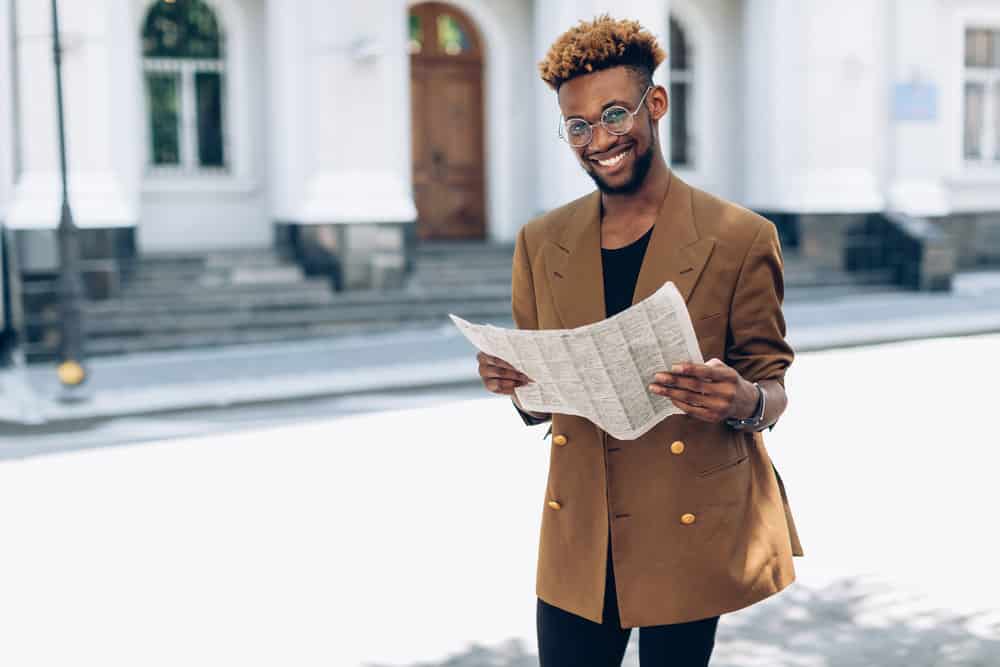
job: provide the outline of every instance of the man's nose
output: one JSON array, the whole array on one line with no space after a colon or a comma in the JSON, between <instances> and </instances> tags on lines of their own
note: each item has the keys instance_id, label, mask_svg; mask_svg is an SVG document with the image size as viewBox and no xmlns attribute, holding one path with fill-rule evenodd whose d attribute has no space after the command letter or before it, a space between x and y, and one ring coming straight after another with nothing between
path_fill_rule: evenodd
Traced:
<instances>
[{"instance_id":1,"label":"man's nose","mask_svg":"<svg viewBox=\"0 0 1000 667\"><path fill-rule=\"evenodd\" d=\"M589 147L590 149L589 154L592 155L601 153L607 151L618 142L618 136L611 133L602 125L598 123L592 130L593 134Z\"/></svg>"}]
</instances>

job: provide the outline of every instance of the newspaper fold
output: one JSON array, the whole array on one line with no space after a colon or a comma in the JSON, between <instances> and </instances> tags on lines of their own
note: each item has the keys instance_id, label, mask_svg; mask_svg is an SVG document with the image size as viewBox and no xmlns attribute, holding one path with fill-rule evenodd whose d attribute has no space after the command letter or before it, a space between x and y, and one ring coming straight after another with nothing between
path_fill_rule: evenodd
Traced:
<instances>
[{"instance_id":1,"label":"newspaper fold","mask_svg":"<svg viewBox=\"0 0 1000 667\"><path fill-rule=\"evenodd\" d=\"M451 318L459 330L473 345L487 354L501 358L532 379L532 383L517 388L515 392L523 408L528 411L577 415L589 419L616 439L627 440L638 438L668 416L682 412L668 398L651 393L647 388L656 372L668 371L675 362L704 363L695 332L683 299L673 283L668 281L652 295L610 318L572 329L518 330L474 324L452 314Z\"/></svg>"}]
</instances>

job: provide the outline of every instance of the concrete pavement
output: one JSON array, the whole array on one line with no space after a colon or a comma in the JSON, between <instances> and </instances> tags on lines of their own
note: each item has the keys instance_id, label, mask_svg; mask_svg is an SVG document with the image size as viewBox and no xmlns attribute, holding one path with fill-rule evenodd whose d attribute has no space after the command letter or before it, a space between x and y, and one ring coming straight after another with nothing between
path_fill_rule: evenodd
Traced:
<instances>
[{"instance_id":1,"label":"concrete pavement","mask_svg":"<svg viewBox=\"0 0 1000 667\"><path fill-rule=\"evenodd\" d=\"M21 667L98 664L103 667L196 665L458 667L535 667L534 572L549 453L542 426L526 429L502 397L478 399L338 418L317 415L281 425L0 462L0 592L0 664ZM790 409L765 440L784 481L806 554L795 561L797 582L764 602L722 617L712 667L996 667L1000 662L1000 584L996 572L995 513L1000 497L995 478L1000 456L989 420L997 399L982 379L982 364L948 361L992 359L1000 341L998 334L806 353L789 369ZM636 667L636 632L624 667Z\"/></svg>"},{"instance_id":2,"label":"concrete pavement","mask_svg":"<svg viewBox=\"0 0 1000 667\"><path fill-rule=\"evenodd\" d=\"M407 388L443 386L477 381L471 347L449 323L443 322L440 327L317 341L271 344L93 359L89 362L90 380L84 391L88 400L69 403L59 401L60 389L51 363L0 371L0 422L31 424L278 401ZM785 305L789 340L798 352L945 336L970 335L1000 330L1000 272L959 275L952 293L891 292L861 295L822 302L793 302ZM513 326L509 320L494 322L502 326Z\"/></svg>"}]
</instances>

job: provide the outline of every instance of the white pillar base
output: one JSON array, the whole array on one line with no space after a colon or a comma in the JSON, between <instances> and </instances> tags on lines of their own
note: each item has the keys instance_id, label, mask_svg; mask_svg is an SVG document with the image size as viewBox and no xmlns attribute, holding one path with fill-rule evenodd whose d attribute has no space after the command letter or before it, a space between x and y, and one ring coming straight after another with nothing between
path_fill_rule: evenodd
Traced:
<instances>
[{"instance_id":1,"label":"white pillar base","mask_svg":"<svg viewBox=\"0 0 1000 667\"><path fill-rule=\"evenodd\" d=\"M306 182L305 199L294 220L303 224L350 223L416 222L417 213L407 185L394 171L374 170L357 170L353 171L326 171L315 174Z\"/></svg>"},{"instance_id":2,"label":"white pillar base","mask_svg":"<svg viewBox=\"0 0 1000 667\"><path fill-rule=\"evenodd\" d=\"M887 209L918 217L936 217L949 215L951 211L947 191L940 181L933 179L912 179L908 180L898 180L890 185L887 204Z\"/></svg>"},{"instance_id":3,"label":"white pillar base","mask_svg":"<svg viewBox=\"0 0 1000 667\"><path fill-rule=\"evenodd\" d=\"M111 171L70 172L69 179L70 187L69 198L75 226L83 229L129 227L136 226L138 215L117 178ZM7 226L14 229L56 229L59 225L61 206L61 180L58 172L35 172L24 174L16 185L6 222Z\"/></svg>"}]
</instances>

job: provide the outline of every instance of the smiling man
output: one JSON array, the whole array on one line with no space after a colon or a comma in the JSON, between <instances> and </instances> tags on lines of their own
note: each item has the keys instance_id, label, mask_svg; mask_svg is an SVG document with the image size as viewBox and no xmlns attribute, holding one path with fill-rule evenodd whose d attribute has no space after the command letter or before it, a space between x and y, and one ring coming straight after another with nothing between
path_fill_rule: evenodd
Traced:
<instances>
[{"instance_id":1,"label":"smiling man","mask_svg":"<svg viewBox=\"0 0 1000 667\"><path fill-rule=\"evenodd\" d=\"M504 360L479 353L479 372L488 391L511 396L526 423L552 422L550 465L544 500L536 585L538 645L541 667L620 665L632 627L639 628L640 665L704 666L709 663L720 615L753 604L782 590L795 579L792 555L803 555L782 482L766 451L761 431L773 426L786 407L784 376L794 354L784 338L782 257L774 224L753 212L688 185L667 167L660 145L659 123L670 107L667 92L651 76L666 56L652 35L635 22L603 16L569 30L555 41L539 68L544 81L557 93L561 136L598 189L526 224L518 234L513 262L512 306L515 323L522 329L573 328L609 317L652 294L667 281L673 281L686 301L706 364L684 363L647 378L649 392L668 397L686 413L670 417L636 440L620 442L581 416L524 412L513 390L529 380Z\"/></svg>"}]
</instances>

